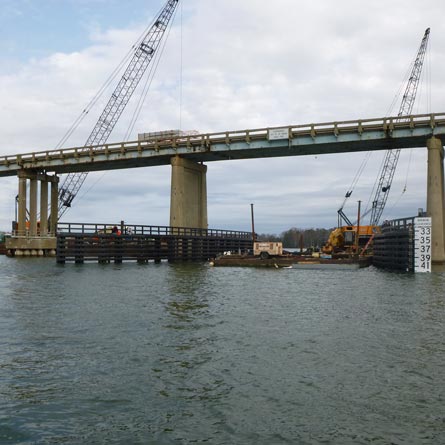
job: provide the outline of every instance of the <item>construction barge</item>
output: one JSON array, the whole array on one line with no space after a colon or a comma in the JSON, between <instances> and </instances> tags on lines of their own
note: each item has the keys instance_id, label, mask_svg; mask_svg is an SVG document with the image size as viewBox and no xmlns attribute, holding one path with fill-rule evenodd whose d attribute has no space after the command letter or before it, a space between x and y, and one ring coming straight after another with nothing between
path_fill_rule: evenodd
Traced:
<instances>
[{"instance_id":1,"label":"construction barge","mask_svg":"<svg viewBox=\"0 0 445 445\"><path fill-rule=\"evenodd\" d=\"M296 255L273 257L265 259L249 255L225 255L216 258L210 261L210 266L221 267L261 267L305 269L354 270L370 266L372 262L371 257L357 258L330 258L316 258L309 256L304 256Z\"/></svg>"},{"instance_id":2,"label":"construction barge","mask_svg":"<svg viewBox=\"0 0 445 445\"><path fill-rule=\"evenodd\" d=\"M307 269L323 269L354 270L370 266L372 262L372 256L344 254L332 255L324 254L320 252L290 252L283 250L281 242L254 242L252 253L234 254L230 252L218 256L210 261L210 266L229 267L261 267L284 268Z\"/></svg>"}]
</instances>

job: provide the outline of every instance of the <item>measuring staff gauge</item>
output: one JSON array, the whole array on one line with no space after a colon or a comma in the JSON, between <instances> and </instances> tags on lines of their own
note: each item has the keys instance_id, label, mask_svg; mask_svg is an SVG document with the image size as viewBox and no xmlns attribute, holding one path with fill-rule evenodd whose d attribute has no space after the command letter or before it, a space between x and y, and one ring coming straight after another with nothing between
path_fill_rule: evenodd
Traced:
<instances>
[{"instance_id":1,"label":"measuring staff gauge","mask_svg":"<svg viewBox=\"0 0 445 445\"><path fill-rule=\"evenodd\" d=\"M431 217L418 217L414 219L414 272L431 272L431 240L432 236L431 225Z\"/></svg>"}]
</instances>

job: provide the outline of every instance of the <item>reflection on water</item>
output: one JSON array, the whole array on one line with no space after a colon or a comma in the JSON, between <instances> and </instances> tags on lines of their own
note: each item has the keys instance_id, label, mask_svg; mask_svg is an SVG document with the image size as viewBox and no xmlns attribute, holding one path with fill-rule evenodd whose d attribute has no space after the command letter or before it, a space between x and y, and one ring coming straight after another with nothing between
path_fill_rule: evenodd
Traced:
<instances>
[{"instance_id":1,"label":"reflection on water","mask_svg":"<svg viewBox=\"0 0 445 445\"><path fill-rule=\"evenodd\" d=\"M170 397L185 404L185 414L187 418L196 417L194 413L187 408L188 404L198 401L205 403L212 401L216 401L229 390L223 379L213 367L216 359L215 350L216 339L214 321L215 317L211 312L207 298L207 277L209 269L200 265L173 265L166 283L168 297L165 302L166 317L164 328L169 332L169 344L163 343L164 349L159 358L160 365L156 369L160 387L160 394L165 397Z\"/></svg>"},{"instance_id":2,"label":"reflection on water","mask_svg":"<svg viewBox=\"0 0 445 445\"><path fill-rule=\"evenodd\" d=\"M57 443L141 443L283 444L287 443L378 444L398 443L427 444L445 443L443 365L445 357L443 330L445 322L445 273L411 275L383 273L372 268L351 272L211 268L197 264L55 265L52 260L18 261L0 258L0 444Z\"/></svg>"}]
</instances>

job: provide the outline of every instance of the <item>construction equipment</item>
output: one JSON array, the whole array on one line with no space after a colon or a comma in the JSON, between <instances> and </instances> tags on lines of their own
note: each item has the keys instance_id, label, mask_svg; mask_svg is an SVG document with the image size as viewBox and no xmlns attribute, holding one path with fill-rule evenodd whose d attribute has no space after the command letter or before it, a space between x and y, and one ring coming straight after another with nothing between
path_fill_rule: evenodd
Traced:
<instances>
[{"instance_id":1,"label":"construction equipment","mask_svg":"<svg viewBox=\"0 0 445 445\"><path fill-rule=\"evenodd\" d=\"M370 225L378 225L386 204L391 187L394 175L401 149L394 149L386 152L374 198L372 202L372 207L370 221ZM406 116L397 120L409 119L405 117L411 114L414 104L419 83L430 32L430 28L427 28L424 35L411 72L402 100L398 116Z\"/></svg>"},{"instance_id":2,"label":"construction equipment","mask_svg":"<svg viewBox=\"0 0 445 445\"><path fill-rule=\"evenodd\" d=\"M349 225L343 226L337 228L332 231L326 243L322 248L323 253L335 255L336 254L348 254L360 253L362 256L370 246L370 242L377 233L380 233L380 227L368 225L361 226L353 225ZM357 231L358 233L358 240L357 237Z\"/></svg>"},{"instance_id":3,"label":"construction equipment","mask_svg":"<svg viewBox=\"0 0 445 445\"><path fill-rule=\"evenodd\" d=\"M375 193L371 208L364 213L363 217L371 212L369 226L375 226L379 225L380 219L384 210L389 194L400 154L400 149L390 150L386 152L378 178L377 186L374 186ZM428 42L430 32L430 28L426 28L425 32L415 59L403 94L398 116L400 116L399 122L403 120L407 120L412 111L414 104L420 79ZM346 193L344 203L338 211L340 227L343 220L348 226L353 225L346 216L343 210L346 201L352 194L352 189Z\"/></svg>"},{"instance_id":4,"label":"construction equipment","mask_svg":"<svg viewBox=\"0 0 445 445\"><path fill-rule=\"evenodd\" d=\"M168 0L166 4L153 24L137 45L133 56L92 131L85 144L85 150L94 145L100 145L106 142L144 74L154 57L176 8L179 0ZM68 174L65 179L59 190L59 219L68 208L71 207L72 202L85 180L88 174L87 172Z\"/></svg>"},{"instance_id":5,"label":"construction equipment","mask_svg":"<svg viewBox=\"0 0 445 445\"><path fill-rule=\"evenodd\" d=\"M372 207L361 215L362 218L371 212L369 225L363 225L358 228L358 241L357 238L357 227L346 215L343 210L347 200L352 194L353 190L348 190L341 208L337 211L338 215L338 228L333 231L322 250L326 253L343 250L350 252L353 245L357 246L355 250L360 246L364 246L369 247L371 238L374 234L379 232L379 223L388 198L401 149L389 150L386 152L378 178L377 186L374 186L375 194L372 203ZM402 99L398 115L400 117L398 121L406 120L411 113L413 108L420 79L430 32L430 28L427 28L422 39L421 43L412 67ZM359 174L357 174L353 182L354 184L357 182ZM364 170L364 165L360 166L360 172Z\"/></svg>"},{"instance_id":6,"label":"construction equipment","mask_svg":"<svg viewBox=\"0 0 445 445\"><path fill-rule=\"evenodd\" d=\"M267 259L274 256L279 256L283 254L283 246L281 242L270 242L254 242L254 247L253 252L254 256L258 256L262 259Z\"/></svg>"}]
</instances>

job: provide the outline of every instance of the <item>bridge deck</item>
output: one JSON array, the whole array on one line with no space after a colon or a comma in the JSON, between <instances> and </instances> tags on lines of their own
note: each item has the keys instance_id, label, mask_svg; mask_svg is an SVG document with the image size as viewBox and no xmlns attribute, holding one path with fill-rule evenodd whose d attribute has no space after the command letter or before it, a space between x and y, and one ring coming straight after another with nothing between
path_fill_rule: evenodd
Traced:
<instances>
[{"instance_id":1,"label":"bridge deck","mask_svg":"<svg viewBox=\"0 0 445 445\"><path fill-rule=\"evenodd\" d=\"M0 157L0 176L12 176L22 169L35 169L58 173L80 172L164 165L169 164L172 156L179 155L198 162L207 162L224 160L290 156L315 155L335 153L418 147L426 146L426 140L432 136L445 137L445 113L436 113L398 117L393 117L313 124L226 132L139 141L114 143L96 146L34 152Z\"/></svg>"}]
</instances>

